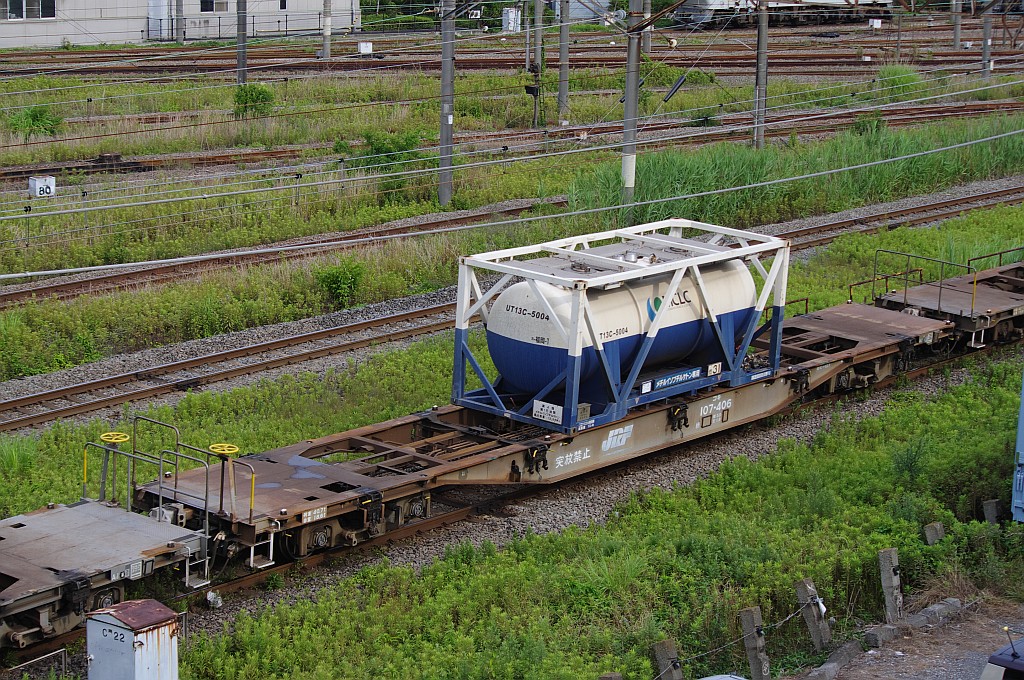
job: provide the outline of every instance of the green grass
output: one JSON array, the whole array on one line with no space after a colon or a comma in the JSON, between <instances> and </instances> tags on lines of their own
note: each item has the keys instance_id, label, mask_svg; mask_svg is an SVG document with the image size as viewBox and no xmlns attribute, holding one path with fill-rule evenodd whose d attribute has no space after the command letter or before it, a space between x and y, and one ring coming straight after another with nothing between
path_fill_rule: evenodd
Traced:
<instances>
[{"instance_id":1,"label":"green grass","mask_svg":"<svg viewBox=\"0 0 1024 680\"><path fill-rule=\"evenodd\" d=\"M860 621L881 621L884 608L877 569L877 551L892 546L899 550L903 584L912 591L954 572L992 590L1019 589L1024 533L1017 525L1005 530L978 521L980 498L1008 497L1022 360L975 367L976 380L929 400L916 393L898 394L879 417L857 422L837 411L830 428L807 445L784 440L774 454L754 464L741 455L690 487L636 494L602 524L541 536L529 534L500 551L490 544L452 546L442 559L420 570L380 563L303 602L236 617L232 630L215 638L202 636L182 654L184 679L277 677L301 680L340 677L437 678L593 678L605 671L619 671L627 678L652 678L648 649L657 639L673 638L683 659L739 638L738 609L759 605L768 623L799 608L791 588L798 579L811 577L837 622L839 638L848 636ZM766 636L772 659L807 658L812 653L800 617ZM745 667L742 644L685 663L688 677ZM896 462L905 447L921 448L921 473L910 481ZM931 548L920 539L924 523L943 520L949 537Z\"/></svg>"}]
</instances>

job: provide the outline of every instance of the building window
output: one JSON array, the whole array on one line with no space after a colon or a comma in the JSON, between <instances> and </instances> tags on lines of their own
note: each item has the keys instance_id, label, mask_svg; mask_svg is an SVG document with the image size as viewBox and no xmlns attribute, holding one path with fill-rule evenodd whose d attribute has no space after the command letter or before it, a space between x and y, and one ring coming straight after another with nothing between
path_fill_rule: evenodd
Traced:
<instances>
[{"instance_id":1,"label":"building window","mask_svg":"<svg viewBox=\"0 0 1024 680\"><path fill-rule=\"evenodd\" d=\"M24 5L24 0L0 0L0 10L2 10L2 14L0 16L10 20L19 20L25 18Z\"/></svg>"},{"instance_id":2,"label":"building window","mask_svg":"<svg viewBox=\"0 0 1024 680\"><path fill-rule=\"evenodd\" d=\"M200 11L204 13L219 12L228 12L228 0L200 0Z\"/></svg>"},{"instance_id":3,"label":"building window","mask_svg":"<svg viewBox=\"0 0 1024 680\"><path fill-rule=\"evenodd\" d=\"M55 0L25 0L25 18L31 19L48 18L55 18Z\"/></svg>"},{"instance_id":4,"label":"building window","mask_svg":"<svg viewBox=\"0 0 1024 680\"><path fill-rule=\"evenodd\" d=\"M283 10L287 10L287 0L280 0L279 3L279 9L283 11Z\"/></svg>"}]
</instances>

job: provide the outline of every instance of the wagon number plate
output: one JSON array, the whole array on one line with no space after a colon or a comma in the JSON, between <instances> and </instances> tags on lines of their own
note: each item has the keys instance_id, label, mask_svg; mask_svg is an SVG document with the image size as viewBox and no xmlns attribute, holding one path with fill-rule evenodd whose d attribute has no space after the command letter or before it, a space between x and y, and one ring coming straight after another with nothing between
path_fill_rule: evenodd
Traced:
<instances>
[{"instance_id":1,"label":"wagon number plate","mask_svg":"<svg viewBox=\"0 0 1024 680\"><path fill-rule=\"evenodd\" d=\"M302 512L302 523L308 523L318 521L326 518L327 512L327 506L318 508Z\"/></svg>"}]
</instances>

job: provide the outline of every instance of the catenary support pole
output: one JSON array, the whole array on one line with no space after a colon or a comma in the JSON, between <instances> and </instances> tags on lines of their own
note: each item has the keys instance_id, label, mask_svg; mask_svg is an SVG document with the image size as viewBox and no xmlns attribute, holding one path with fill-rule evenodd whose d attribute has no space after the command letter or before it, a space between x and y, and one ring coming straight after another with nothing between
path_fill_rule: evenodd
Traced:
<instances>
[{"instance_id":1,"label":"catenary support pole","mask_svg":"<svg viewBox=\"0 0 1024 680\"><path fill-rule=\"evenodd\" d=\"M441 21L442 31L441 113L440 118L440 147L438 197L440 206L446 206L452 198L452 169L454 102L454 83L455 37L454 24L455 0L443 0Z\"/></svg>"},{"instance_id":2,"label":"catenary support pole","mask_svg":"<svg viewBox=\"0 0 1024 680\"><path fill-rule=\"evenodd\" d=\"M558 113L560 124L568 125L569 107L569 34L570 4L569 0L560 0L559 35L559 77L558 100Z\"/></svg>"},{"instance_id":3,"label":"catenary support pole","mask_svg":"<svg viewBox=\"0 0 1024 680\"><path fill-rule=\"evenodd\" d=\"M237 84L241 85L246 83L247 79L247 0L236 0L237 15L236 53Z\"/></svg>"},{"instance_id":4,"label":"catenary support pole","mask_svg":"<svg viewBox=\"0 0 1024 680\"><path fill-rule=\"evenodd\" d=\"M952 0L952 8L951 12L952 16L953 38L953 47L956 51L961 49L961 31L962 9L961 0Z\"/></svg>"},{"instance_id":5,"label":"catenary support pole","mask_svg":"<svg viewBox=\"0 0 1024 680\"><path fill-rule=\"evenodd\" d=\"M528 73L530 71L531 61L531 33L530 22L527 10L527 4L523 3L521 16L524 26L525 48L525 68Z\"/></svg>"},{"instance_id":6,"label":"catenary support pole","mask_svg":"<svg viewBox=\"0 0 1024 680\"><path fill-rule=\"evenodd\" d=\"M180 43L184 43L185 37L184 0L175 0L175 9L174 40Z\"/></svg>"},{"instance_id":7,"label":"catenary support pole","mask_svg":"<svg viewBox=\"0 0 1024 680\"><path fill-rule=\"evenodd\" d=\"M761 149L764 145L764 130L766 110L767 82L768 11L768 5L767 0L761 0L758 4L758 19L755 82L754 140L754 148Z\"/></svg>"},{"instance_id":8,"label":"catenary support pole","mask_svg":"<svg viewBox=\"0 0 1024 680\"><path fill-rule=\"evenodd\" d=\"M644 54L650 54L652 47L653 26L648 26L644 29L641 44L641 52ZM650 18L652 11L652 0L644 0L643 11L643 17L645 21Z\"/></svg>"},{"instance_id":9,"label":"catenary support pole","mask_svg":"<svg viewBox=\"0 0 1024 680\"><path fill-rule=\"evenodd\" d=\"M622 176L622 203L631 204L634 199L636 167L636 150L639 86L640 43L641 34L633 28L642 21L643 4L644 0L629 0L627 63L626 69L623 129ZM626 226L631 226L633 221L633 208L627 208Z\"/></svg>"},{"instance_id":10,"label":"catenary support pole","mask_svg":"<svg viewBox=\"0 0 1024 680\"><path fill-rule=\"evenodd\" d=\"M982 61L982 74L985 79L989 78L992 73L991 46L992 38L992 15L987 10L983 15Z\"/></svg>"},{"instance_id":11,"label":"catenary support pole","mask_svg":"<svg viewBox=\"0 0 1024 680\"><path fill-rule=\"evenodd\" d=\"M323 40L321 56L326 60L331 58L331 44L332 22L332 0L323 0Z\"/></svg>"},{"instance_id":12,"label":"catenary support pole","mask_svg":"<svg viewBox=\"0 0 1024 680\"><path fill-rule=\"evenodd\" d=\"M543 13L545 4L543 0L534 0L534 63L539 74L544 70L543 43L543 36L544 20Z\"/></svg>"}]
</instances>

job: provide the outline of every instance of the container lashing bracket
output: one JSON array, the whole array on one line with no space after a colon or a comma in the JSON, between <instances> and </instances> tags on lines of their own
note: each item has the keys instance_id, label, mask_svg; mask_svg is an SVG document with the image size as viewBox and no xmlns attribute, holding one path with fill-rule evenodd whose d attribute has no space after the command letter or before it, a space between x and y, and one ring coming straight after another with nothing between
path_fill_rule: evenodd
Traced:
<instances>
[{"instance_id":1,"label":"container lashing bracket","mask_svg":"<svg viewBox=\"0 0 1024 680\"><path fill-rule=\"evenodd\" d=\"M673 431L678 431L683 429L689 427L688 412L688 404L682 403L671 407L668 412L670 424Z\"/></svg>"},{"instance_id":2,"label":"container lashing bracket","mask_svg":"<svg viewBox=\"0 0 1024 680\"><path fill-rule=\"evenodd\" d=\"M525 454L526 469L529 474L533 474L542 470L548 470L548 463L547 458L548 446L543 444L528 448Z\"/></svg>"},{"instance_id":3,"label":"container lashing bracket","mask_svg":"<svg viewBox=\"0 0 1024 680\"><path fill-rule=\"evenodd\" d=\"M365 524L367 529L371 534L376 535L383 516L383 492L371 489L369 493L362 498L360 502L365 512Z\"/></svg>"},{"instance_id":4,"label":"container lashing bracket","mask_svg":"<svg viewBox=\"0 0 1024 680\"><path fill-rule=\"evenodd\" d=\"M65 587L63 593L63 598L76 614L81 614L88 599L91 588L91 582L89 576L76 576L71 579Z\"/></svg>"},{"instance_id":5,"label":"container lashing bracket","mask_svg":"<svg viewBox=\"0 0 1024 680\"><path fill-rule=\"evenodd\" d=\"M793 389L796 394L804 394L809 388L809 371L805 369L801 369L792 377L793 385Z\"/></svg>"}]
</instances>

